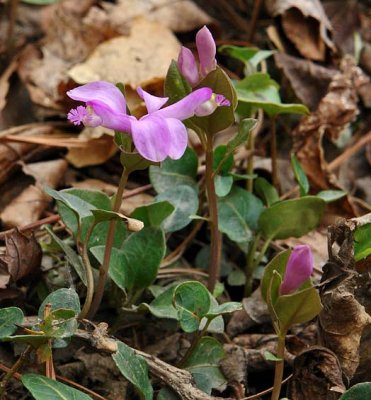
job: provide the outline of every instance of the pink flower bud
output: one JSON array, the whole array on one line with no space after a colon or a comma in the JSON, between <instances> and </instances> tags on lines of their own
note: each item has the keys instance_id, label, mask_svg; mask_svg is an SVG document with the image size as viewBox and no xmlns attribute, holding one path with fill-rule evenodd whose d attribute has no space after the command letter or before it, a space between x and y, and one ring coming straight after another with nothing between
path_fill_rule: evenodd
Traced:
<instances>
[{"instance_id":1,"label":"pink flower bud","mask_svg":"<svg viewBox=\"0 0 371 400\"><path fill-rule=\"evenodd\" d=\"M181 50L179 54L177 65L181 73L188 82L192 87L197 85L200 79L197 64L194 56L192 52L187 48L182 46Z\"/></svg>"},{"instance_id":2,"label":"pink flower bud","mask_svg":"<svg viewBox=\"0 0 371 400\"><path fill-rule=\"evenodd\" d=\"M208 28L205 26L197 32L196 37L196 44L198 52L200 63L200 71L202 76L204 77L216 68L216 61L215 57L216 53L216 45L212 35Z\"/></svg>"},{"instance_id":3,"label":"pink flower bud","mask_svg":"<svg viewBox=\"0 0 371 400\"><path fill-rule=\"evenodd\" d=\"M289 258L283 280L280 287L280 294L283 295L288 294L296 290L311 276L313 269L313 258L311 250L308 245L301 245L294 247Z\"/></svg>"}]
</instances>

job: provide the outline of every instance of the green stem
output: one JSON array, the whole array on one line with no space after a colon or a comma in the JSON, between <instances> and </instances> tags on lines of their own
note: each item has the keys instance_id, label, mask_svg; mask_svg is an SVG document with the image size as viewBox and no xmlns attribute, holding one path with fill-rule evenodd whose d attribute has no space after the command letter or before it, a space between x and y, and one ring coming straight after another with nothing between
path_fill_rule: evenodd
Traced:
<instances>
[{"instance_id":1,"label":"green stem","mask_svg":"<svg viewBox=\"0 0 371 400\"><path fill-rule=\"evenodd\" d=\"M275 374L274 379L273 390L271 400L279 400L279 398L281 390L282 382L284 367L284 360L285 342L285 338L286 334L279 334L278 337L278 341L277 346L276 357L280 359L280 361L277 361L275 367Z\"/></svg>"},{"instance_id":2,"label":"green stem","mask_svg":"<svg viewBox=\"0 0 371 400\"><path fill-rule=\"evenodd\" d=\"M207 136L206 147L206 171L205 175L207 196L209 212L209 224L211 233L210 256L208 288L210 292L213 292L216 282L219 278L221 257L222 237L218 227L217 195L216 197L215 186L213 176L213 143L212 136Z\"/></svg>"},{"instance_id":3,"label":"green stem","mask_svg":"<svg viewBox=\"0 0 371 400\"><path fill-rule=\"evenodd\" d=\"M250 296L252 292L253 274L255 270L256 266L255 267L254 261L256 250L261 237L261 233L257 233L254 239L249 248L249 251L247 256L247 260L245 274L246 278L244 292L244 297L248 297Z\"/></svg>"},{"instance_id":4,"label":"green stem","mask_svg":"<svg viewBox=\"0 0 371 400\"><path fill-rule=\"evenodd\" d=\"M276 126L276 117L271 117L270 120L271 145L271 156L272 178L272 182L274 187L279 191L279 180L278 176L277 155L277 147Z\"/></svg>"},{"instance_id":5,"label":"green stem","mask_svg":"<svg viewBox=\"0 0 371 400\"><path fill-rule=\"evenodd\" d=\"M254 264L254 269L257 268L260 263L273 239L274 238L270 237L265 242Z\"/></svg>"},{"instance_id":6,"label":"green stem","mask_svg":"<svg viewBox=\"0 0 371 400\"><path fill-rule=\"evenodd\" d=\"M254 160L255 142L254 131L250 133L247 144L247 149L249 152L248 160L247 165L247 171L246 171L248 175L252 175L254 171ZM252 179L247 179L247 189L249 192L253 192L253 186L254 180Z\"/></svg>"},{"instance_id":7,"label":"green stem","mask_svg":"<svg viewBox=\"0 0 371 400\"><path fill-rule=\"evenodd\" d=\"M87 284L87 291L84 305L79 315L78 319L84 319L87 315L91 306L92 301L94 292L94 281L93 270L90 261L88 253L88 247L90 238L94 228L97 225L93 222L89 227L84 241L82 245L82 254L81 254L85 271Z\"/></svg>"},{"instance_id":8,"label":"green stem","mask_svg":"<svg viewBox=\"0 0 371 400\"><path fill-rule=\"evenodd\" d=\"M31 345L29 345L21 355L12 367L6 374L3 378L0 383L0 397L3 398L7 384L9 381L24 363L26 360L28 355L33 349Z\"/></svg>"},{"instance_id":9,"label":"green stem","mask_svg":"<svg viewBox=\"0 0 371 400\"><path fill-rule=\"evenodd\" d=\"M103 297L105 284L108 272L114 239L116 221L112 220L109 225L106 242L105 251L104 255L103 262L99 270L99 278L96 292L92 302L88 316L89 319L92 319L96 313L98 309ZM123 194L128 178L130 171L124 168L122 173L117 191L114 202L113 208L113 212L118 212L120 208L122 201Z\"/></svg>"},{"instance_id":10,"label":"green stem","mask_svg":"<svg viewBox=\"0 0 371 400\"><path fill-rule=\"evenodd\" d=\"M213 319L208 319L203 329L202 330L197 332L194 337L190 346L183 357L178 364L178 367L183 367L186 363L199 343L202 338L205 334L212 320Z\"/></svg>"}]
</instances>

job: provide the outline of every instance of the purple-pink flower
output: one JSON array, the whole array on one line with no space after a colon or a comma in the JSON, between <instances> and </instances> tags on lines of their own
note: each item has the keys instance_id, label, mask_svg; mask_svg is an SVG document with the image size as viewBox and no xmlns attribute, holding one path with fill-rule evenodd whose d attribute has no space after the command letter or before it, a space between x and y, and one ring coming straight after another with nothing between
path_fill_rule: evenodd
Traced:
<instances>
[{"instance_id":1,"label":"purple-pink flower","mask_svg":"<svg viewBox=\"0 0 371 400\"><path fill-rule=\"evenodd\" d=\"M199 82L201 77L203 78L216 68L216 45L212 35L208 28L205 26L199 30L196 35L196 44L200 66L200 74L198 70L196 60L193 54L189 49L182 47L177 63L180 72L192 87L196 86Z\"/></svg>"},{"instance_id":2,"label":"purple-pink flower","mask_svg":"<svg viewBox=\"0 0 371 400\"><path fill-rule=\"evenodd\" d=\"M104 127L131 134L136 149L144 158L156 162L162 161L166 158L178 159L183 155L187 145L187 131L185 125L181 122L196 115L201 116L210 115L219 106L230 105L229 101L224 96L213 94L211 89L206 87L197 89L179 101L166 107L162 108L169 98L153 96L139 87L137 91L140 97L144 100L148 114L138 119L127 114L125 98L119 89L111 83L101 81L97 81L78 87L67 92L69 98L85 103L87 106L79 106L68 113L67 118L75 125L85 124L85 126L96 127L100 125Z\"/></svg>"},{"instance_id":3,"label":"purple-pink flower","mask_svg":"<svg viewBox=\"0 0 371 400\"><path fill-rule=\"evenodd\" d=\"M294 247L290 255L286 268L283 280L280 287L280 294L283 295L291 293L300 288L300 287L305 281L309 279L313 271L313 258L311 250L308 245L300 245L295 247Z\"/></svg>"}]
</instances>

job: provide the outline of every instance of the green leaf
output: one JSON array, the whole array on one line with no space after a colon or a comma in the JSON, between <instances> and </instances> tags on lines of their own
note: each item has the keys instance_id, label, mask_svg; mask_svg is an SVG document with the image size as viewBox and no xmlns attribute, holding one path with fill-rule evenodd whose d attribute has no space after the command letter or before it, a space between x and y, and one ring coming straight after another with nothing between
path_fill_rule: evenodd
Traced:
<instances>
[{"instance_id":1,"label":"green leaf","mask_svg":"<svg viewBox=\"0 0 371 400\"><path fill-rule=\"evenodd\" d=\"M233 270L230 274L229 273L227 279L228 285L233 286L240 286L245 284L246 280L246 276L244 272L240 269L235 269L237 270Z\"/></svg>"},{"instance_id":2,"label":"green leaf","mask_svg":"<svg viewBox=\"0 0 371 400\"><path fill-rule=\"evenodd\" d=\"M213 156L213 169L215 172L218 168L220 174L228 174L233 166L234 161L233 156L231 152L229 154L227 151L227 146L225 145L219 145L219 146L215 148Z\"/></svg>"},{"instance_id":3,"label":"green leaf","mask_svg":"<svg viewBox=\"0 0 371 400\"><path fill-rule=\"evenodd\" d=\"M346 391L339 399L340 400L363 400L370 399L371 397L371 382L362 382L364 383L359 383L355 385Z\"/></svg>"},{"instance_id":4,"label":"green leaf","mask_svg":"<svg viewBox=\"0 0 371 400\"><path fill-rule=\"evenodd\" d=\"M228 235L229 238L234 241L239 242L249 241L252 235L251 230L256 229L259 216L263 209L263 204L258 198L249 192L239 187L233 187L228 195L219 199L217 204L218 208L219 228L220 231Z\"/></svg>"},{"instance_id":5,"label":"green leaf","mask_svg":"<svg viewBox=\"0 0 371 400\"><path fill-rule=\"evenodd\" d=\"M260 177L256 179L255 184L255 191L268 207L279 201L279 195L277 189L266 180L265 178Z\"/></svg>"},{"instance_id":6,"label":"green leaf","mask_svg":"<svg viewBox=\"0 0 371 400\"><path fill-rule=\"evenodd\" d=\"M229 175L226 176L218 175L214 178L215 187L215 191L218 197L223 197L227 195L229 195L228 194L232 188L233 184L234 181L233 176Z\"/></svg>"},{"instance_id":7,"label":"green leaf","mask_svg":"<svg viewBox=\"0 0 371 400\"><path fill-rule=\"evenodd\" d=\"M36 374L28 373L30 374L23 374L21 378L23 384L31 393L34 399L39 400L92 400L92 398L86 394L78 390L64 384L48 378L44 376Z\"/></svg>"},{"instance_id":8,"label":"green leaf","mask_svg":"<svg viewBox=\"0 0 371 400\"><path fill-rule=\"evenodd\" d=\"M24 317L22 310L16 307L9 307L0 309L0 338L11 335L17 330L17 325L22 324Z\"/></svg>"},{"instance_id":9,"label":"green leaf","mask_svg":"<svg viewBox=\"0 0 371 400\"><path fill-rule=\"evenodd\" d=\"M136 171L147 169L150 165L158 165L159 163L151 161L148 160L144 158L137 152L129 152L122 149L121 148L120 161L123 167L127 169L129 173Z\"/></svg>"},{"instance_id":10,"label":"green leaf","mask_svg":"<svg viewBox=\"0 0 371 400\"><path fill-rule=\"evenodd\" d=\"M7 336L1 337L1 341L6 342L19 343L24 344L22 345L28 344L32 346L36 349L37 349L41 346L49 342L53 338L50 336L42 334L26 334L28 335L23 335Z\"/></svg>"},{"instance_id":11,"label":"green leaf","mask_svg":"<svg viewBox=\"0 0 371 400\"><path fill-rule=\"evenodd\" d=\"M175 289L177 285L173 284L163 292L156 297L150 304L143 303L142 305L146 307L151 313L153 315L159 318L165 318L174 319L178 320L178 313L176 309L173 304L173 297Z\"/></svg>"},{"instance_id":12,"label":"green leaf","mask_svg":"<svg viewBox=\"0 0 371 400\"><path fill-rule=\"evenodd\" d=\"M80 304L79 297L75 290L70 288L61 288L51 293L45 298L40 307L38 313L38 317L42 320L44 317L44 311L46 303L51 305L51 311L59 309L66 309L73 310L77 316L80 312Z\"/></svg>"},{"instance_id":13,"label":"green leaf","mask_svg":"<svg viewBox=\"0 0 371 400\"><path fill-rule=\"evenodd\" d=\"M73 199L73 203L75 206L75 211L72 211L66 201L57 201L58 211L63 221L72 232L76 238L78 230L78 220L76 215L80 212L81 226L81 237L84 238L90 225L94 220L91 210L98 209L110 211L112 210L111 201L104 193L98 191L77 189L67 189L56 193L62 196L62 198ZM110 222L104 222L97 225L94 229L90 238L88 247L91 247L105 244ZM116 225L114 243L114 247L120 247L126 236L126 228L124 222L118 222Z\"/></svg>"},{"instance_id":14,"label":"green leaf","mask_svg":"<svg viewBox=\"0 0 371 400\"><path fill-rule=\"evenodd\" d=\"M44 228L58 246L61 251L63 251L69 264L73 267L81 280L86 287L87 284L86 275L82 261L80 256L74 251L72 247L59 238L52 230L49 226L44 226Z\"/></svg>"},{"instance_id":15,"label":"green leaf","mask_svg":"<svg viewBox=\"0 0 371 400\"><path fill-rule=\"evenodd\" d=\"M259 228L263 233L266 238L277 239L285 239L291 237L299 237L309 232L319 224L325 209L325 201L314 196L308 196L297 199L292 199L279 202L264 210L261 214L259 220Z\"/></svg>"},{"instance_id":16,"label":"green leaf","mask_svg":"<svg viewBox=\"0 0 371 400\"><path fill-rule=\"evenodd\" d=\"M338 200L339 199L347 195L347 192L346 192L342 190L323 190L325 191L321 191L315 195L317 197L322 199L327 203Z\"/></svg>"},{"instance_id":17,"label":"green leaf","mask_svg":"<svg viewBox=\"0 0 371 400\"><path fill-rule=\"evenodd\" d=\"M198 164L198 158L195 152L191 148L187 148L183 156L177 160L167 159L163 161L160 167L150 166L149 173L150 180L157 193L160 193L179 185L188 185L196 189L197 187L196 180Z\"/></svg>"},{"instance_id":18,"label":"green leaf","mask_svg":"<svg viewBox=\"0 0 371 400\"><path fill-rule=\"evenodd\" d=\"M319 314L322 309L322 306L318 292L315 288L311 287L301 290L292 294L279 296L277 300L273 305L276 314L280 323L281 332L286 332L292 325L302 323L309 321Z\"/></svg>"},{"instance_id":19,"label":"green leaf","mask_svg":"<svg viewBox=\"0 0 371 400\"><path fill-rule=\"evenodd\" d=\"M160 227L163 221L174 212L175 208L170 202L166 201L157 202L139 207L135 209L131 215L131 217L142 221L146 227Z\"/></svg>"},{"instance_id":20,"label":"green leaf","mask_svg":"<svg viewBox=\"0 0 371 400\"><path fill-rule=\"evenodd\" d=\"M239 129L237 134L228 142L226 147L227 149L227 153L231 153L232 152L239 146L245 143L246 143L251 131L254 129L257 123L257 120L252 118L246 118L242 120L241 120L239 124Z\"/></svg>"},{"instance_id":21,"label":"green leaf","mask_svg":"<svg viewBox=\"0 0 371 400\"><path fill-rule=\"evenodd\" d=\"M262 297L267 304L269 300L268 293L269 289L274 303L278 295L280 282L272 281L276 285L271 287L273 272L277 271L281 277L283 277L291 251L289 248L288 250L281 252L274 257L265 267L263 277L261 281L261 289Z\"/></svg>"},{"instance_id":22,"label":"green leaf","mask_svg":"<svg viewBox=\"0 0 371 400\"><path fill-rule=\"evenodd\" d=\"M167 387L166 387L164 388L163 388L159 391L157 396L157 400L181 400L181 399L174 391Z\"/></svg>"},{"instance_id":23,"label":"green leaf","mask_svg":"<svg viewBox=\"0 0 371 400\"><path fill-rule=\"evenodd\" d=\"M173 205L175 209L173 213L164 220L161 225L166 232L172 232L180 230L189 224L193 220L189 217L197 213L199 202L197 192L191 186L185 185L174 185L173 187L159 194L155 199L156 201L167 201Z\"/></svg>"},{"instance_id":24,"label":"green leaf","mask_svg":"<svg viewBox=\"0 0 371 400\"><path fill-rule=\"evenodd\" d=\"M310 188L308 179L302 167L299 162L299 161L294 153L292 153L291 156L291 163L295 177L299 185L300 189L300 196L304 196L308 194Z\"/></svg>"},{"instance_id":25,"label":"green leaf","mask_svg":"<svg viewBox=\"0 0 371 400\"><path fill-rule=\"evenodd\" d=\"M368 257L371 253L371 223L369 223L358 227L357 228L354 233L354 255L355 261L359 261Z\"/></svg>"},{"instance_id":26,"label":"green leaf","mask_svg":"<svg viewBox=\"0 0 371 400\"><path fill-rule=\"evenodd\" d=\"M199 84L196 88L208 87L212 89L214 93L223 95L231 102L230 106L218 107L211 115L203 117L194 117L186 121L186 124L191 128L201 129L208 134L214 134L230 126L235 121L234 112L237 103L235 90L230 80L224 71L218 66L217 66L215 70L209 73Z\"/></svg>"},{"instance_id":27,"label":"green leaf","mask_svg":"<svg viewBox=\"0 0 371 400\"><path fill-rule=\"evenodd\" d=\"M48 336L55 338L65 338L70 337L76 332L77 328L77 324L75 311L71 309L58 309L51 312L39 325L40 330Z\"/></svg>"},{"instance_id":28,"label":"green leaf","mask_svg":"<svg viewBox=\"0 0 371 400\"><path fill-rule=\"evenodd\" d=\"M279 87L277 83L270 78L269 74L257 72L248 76L235 84L239 103L247 105L251 107L261 108L271 117L281 114L286 113L308 114L309 112L306 106L299 104L282 104L279 94Z\"/></svg>"},{"instance_id":29,"label":"green leaf","mask_svg":"<svg viewBox=\"0 0 371 400\"><path fill-rule=\"evenodd\" d=\"M130 289L137 290L147 288L155 279L162 259L165 253L165 239L163 231L161 229L149 227L150 228L144 228L140 231L132 234L123 244L123 249L113 248L110 261L109 274L112 280L123 290ZM91 249L92 253L101 264L104 257L105 246L99 246Z\"/></svg>"},{"instance_id":30,"label":"green leaf","mask_svg":"<svg viewBox=\"0 0 371 400\"><path fill-rule=\"evenodd\" d=\"M210 308L210 297L208 291L204 285L197 281L189 281L181 284L176 287L173 296L173 303L178 312L178 318L182 329L186 332L193 332L198 330L202 319L208 312Z\"/></svg>"},{"instance_id":31,"label":"green leaf","mask_svg":"<svg viewBox=\"0 0 371 400\"><path fill-rule=\"evenodd\" d=\"M219 47L219 51L225 53L234 58L239 60L244 63L249 63L256 69L260 62L269 57L276 52L275 51L265 50L260 50L256 48L243 47L230 45L224 45Z\"/></svg>"},{"instance_id":32,"label":"green leaf","mask_svg":"<svg viewBox=\"0 0 371 400\"><path fill-rule=\"evenodd\" d=\"M118 348L117 352L112 355L112 358L122 374L127 380L133 384L142 400L153 400L153 390L148 375L148 366L146 361L142 357L137 355L131 348L122 342L117 341Z\"/></svg>"},{"instance_id":33,"label":"green leaf","mask_svg":"<svg viewBox=\"0 0 371 400\"><path fill-rule=\"evenodd\" d=\"M224 350L222 345L217 340L212 337L202 337L200 341L195 348L191 355L186 362L183 367L191 373L196 383L196 386L207 394L211 394L212 389L216 389L222 391L227 382L220 370L219 365L220 362L224 356Z\"/></svg>"},{"instance_id":34,"label":"green leaf","mask_svg":"<svg viewBox=\"0 0 371 400\"><path fill-rule=\"evenodd\" d=\"M221 304L216 307L211 307L211 310L207 313L206 317L210 319L220 315L231 313L242 309L242 304L238 302L227 302L222 304Z\"/></svg>"},{"instance_id":35,"label":"green leaf","mask_svg":"<svg viewBox=\"0 0 371 400\"><path fill-rule=\"evenodd\" d=\"M172 60L170 65L165 79L164 88L165 96L169 97L170 104L174 103L184 98L187 94L191 93L192 89L188 83L183 77L178 69L176 61Z\"/></svg>"},{"instance_id":36,"label":"green leaf","mask_svg":"<svg viewBox=\"0 0 371 400\"><path fill-rule=\"evenodd\" d=\"M264 358L269 361L272 361L277 362L282 361L282 359L277 357L272 353L268 351L265 351L264 354Z\"/></svg>"}]
</instances>

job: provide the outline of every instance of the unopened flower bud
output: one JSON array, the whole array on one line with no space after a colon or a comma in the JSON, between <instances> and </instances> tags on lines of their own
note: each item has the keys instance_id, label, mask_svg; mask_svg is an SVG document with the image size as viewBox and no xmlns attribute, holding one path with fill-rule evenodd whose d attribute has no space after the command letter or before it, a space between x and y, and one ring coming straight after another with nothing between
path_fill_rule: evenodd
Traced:
<instances>
[{"instance_id":1,"label":"unopened flower bud","mask_svg":"<svg viewBox=\"0 0 371 400\"><path fill-rule=\"evenodd\" d=\"M196 35L196 44L198 52L200 63L200 71L202 76L204 77L216 68L216 61L215 57L216 53L216 45L212 35L208 28L205 26L201 29L200 29Z\"/></svg>"},{"instance_id":2,"label":"unopened flower bud","mask_svg":"<svg viewBox=\"0 0 371 400\"><path fill-rule=\"evenodd\" d=\"M313 270L313 258L311 250L308 245L300 245L293 248L286 267L283 281L280 287L280 294L283 295L291 293L300 288L303 283L310 278Z\"/></svg>"},{"instance_id":3,"label":"unopened flower bud","mask_svg":"<svg viewBox=\"0 0 371 400\"><path fill-rule=\"evenodd\" d=\"M179 69L181 73L187 81L192 87L197 85L200 79L197 64L194 56L192 52L187 47L182 47L178 59L177 64Z\"/></svg>"}]
</instances>

